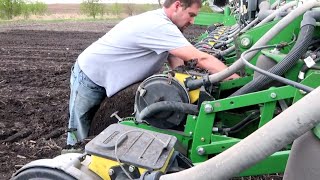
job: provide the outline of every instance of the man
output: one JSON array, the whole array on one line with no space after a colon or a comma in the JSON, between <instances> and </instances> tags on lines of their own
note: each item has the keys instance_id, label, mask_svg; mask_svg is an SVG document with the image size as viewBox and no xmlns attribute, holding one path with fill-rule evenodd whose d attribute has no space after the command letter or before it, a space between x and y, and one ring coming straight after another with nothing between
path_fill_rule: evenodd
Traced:
<instances>
[{"instance_id":1,"label":"man","mask_svg":"<svg viewBox=\"0 0 320 180\"><path fill-rule=\"evenodd\" d=\"M159 71L165 61L168 60L172 67L176 67L180 65L185 61L193 59L198 59L197 66L207 69L211 74L227 68L223 63L214 57L198 50L187 41L181 32L191 24L192 24L201 6L201 0L165 0L163 8L127 18L118 24L102 37L91 45L80 54L72 70L70 83L71 87L69 129L67 141L67 145L74 145L88 136L91 121L93 117L106 95L110 97L121 90L134 83L141 81ZM237 74L230 77L233 78L238 78Z\"/></svg>"}]
</instances>

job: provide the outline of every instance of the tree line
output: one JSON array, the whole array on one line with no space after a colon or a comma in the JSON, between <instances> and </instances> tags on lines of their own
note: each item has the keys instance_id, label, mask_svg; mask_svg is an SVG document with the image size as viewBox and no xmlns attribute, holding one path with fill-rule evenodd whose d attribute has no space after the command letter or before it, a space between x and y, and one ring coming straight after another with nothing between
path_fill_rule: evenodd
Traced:
<instances>
[{"instance_id":1,"label":"tree line","mask_svg":"<svg viewBox=\"0 0 320 180\"><path fill-rule=\"evenodd\" d=\"M101 0L83 0L80 6L80 13L94 18L95 19L98 17L102 17L106 15L113 15L119 18L123 14L130 16L136 14L155 9L161 7L160 0L159 0L159 4L134 4L130 3L122 4L118 3L108 4L102 3ZM48 9L47 4L38 1L32 2L25 0L0 0L0 19L11 19L17 16L23 16L27 19L31 15L42 15L46 13Z\"/></svg>"},{"instance_id":2,"label":"tree line","mask_svg":"<svg viewBox=\"0 0 320 180\"><path fill-rule=\"evenodd\" d=\"M0 18L3 19L11 19L16 16L20 16L22 15L26 18L30 16L32 14L36 15L40 15L44 14L47 10L47 5L41 2L27 2L23 0L0 0Z\"/></svg>"},{"instance_id":3,"label":"tree line","mask_svg":"<svg viewBox=\"0 0 320 180\"><path fill-rule=\"evenodd\" d=\"M80 5L80 9L81 13L86 14L95 19L98 16L111 15L120 16L121 14L125 14L131 16L135 14L138 14L147 11L155 9L159 7L159 5L155 4L137 4L127 3L123 4L118 3L108 4L101 3L101 0L83 0L81 4Z\"/></svg>"},{"instance_id":4,"label":"tree line","mask_svg":"<svg viewBox=\"0 0 320 180\"><path fill-rule=\"evenodd\" d=\"M101 0L83 0L80 6L80 13L87 15L94 18L95 20L98 16L102 17L105 15L114 15L118 17L122 14L125 14L130 16L136 14L157 8L159 6L152 4L129 4L131 3L123 4L115 3L111 4L107 4L101 3ZM17 16L23 16L27 18L31 15L42 15L46 13L48 9L47 4L39 1L31 2L24 0L0 0L0 19L11 19Z\"/></svg>"}]
</instances>

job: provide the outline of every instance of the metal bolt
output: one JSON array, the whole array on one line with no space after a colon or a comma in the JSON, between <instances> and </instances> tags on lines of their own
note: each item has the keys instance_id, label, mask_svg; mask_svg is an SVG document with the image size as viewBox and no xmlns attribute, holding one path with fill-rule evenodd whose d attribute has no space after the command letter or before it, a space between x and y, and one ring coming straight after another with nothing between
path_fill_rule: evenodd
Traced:
<instances>
[{"instance_id":1,"label":"metal bolt","mask_svg":"<svg viewBox=\"0 0 320 180\"><path fill-rule=\"evenodd\" d=\"M301 90L298 91L303 95L307 94L305 91Z\"/></svg>"},{"instance_id":2,"label":"metal bolt","mask_svg":"<svg viewBox=\"0 0 320 180\"><path fill-rule=\"evenodd\" d=\"M246 48L248 48L251 43L251 40L247 37L243 37L245 38L242 38L240 42L242 43L240 44Z\"/></svg>"},{"instance_id":3,"label":"metal bolt","mask_svg":"<svg viewBox=\"0 0 320 180\"><path fill-rule=\"evenodd\" d=\"M122 118L118 116L118 111L117 111L110 115L111 118L114 117L119 121L120 121L124 120Z\"/></svg>"},{"instance_id":4,"label":"metal bolt","mask_svg":"<svg viewBox=\"0 0 320 180\"><path fill-rule=\"evenodd\" d=\"M207 113L212 113L213 109L212 105L210 104L205 104L204 111Z\"/></svg>"},{"instance_id":5,"label":"metal bolt","mask_svg":"<svg viewBox=\"0 0 320 180\"><path fill-rule=\"evenodd\" d=\"M140 97L144 97L144 95L145 95L147 91L144 89L139 87L138 90Z\"/></svg>"},{"instance_id":6,"label":"metal bolt","mask_svg":"<svg viewBox=\"0 0 320 180\"><path fill-rule=\"evenodd\" d=\"M205 152L204 148L201 147L197 149L197 153L200 155L204 155L205 153Z\"/></svg>"},{"instance_id":7,"label":"metal bolt","mask_svg":"<svg viewBox=\"0 0 320 180\"><path fill-rule=\"evenodd\" d=\"M277 97L277 94L273 92L273 93L270 94L270 97L274 99L275 98Z\"/></svg>"},{"instance_id":8,"label":"metal bolt","mask_svg":"<svg viewBox=\"0 0 320 180\"><path fill-rule=\"evenodd\" d=\"M218 132L219 130L219 128L217 127L213 127L212 130L214 132Z\"/></svg>"},{"instance_id":9,"label":"metal bolt","mask_svg":"<svg viewBox=\"0 0 320 180\"><path fill-rule=\"evenodd\" d=\"M196 120L198 118L195 116L193 116L193 119Z\"/></svg>"},{"instance_id":10,"label":"metal bolt","mask_svg":"<svg viewBox=\"0 0 320 180\"><path fill-rule=\"evenodd\" d=\"M111 176L114 174L114 170L113 169L109 169L108 174L109 172L110 177Z\"/></svg>"},{"instance_id":11,"label":"metal bolt","mask_svg":"<svg viewBox=\"0 0 320 180\"><path fill-rule=\"evenodd\" d=\"M203 137L202 136L200 140L203 142L205 141L205 138Z\"/></svg>"},{"instance_id":12,"label":"metal bolt","mask_svg":"<svg viewBox=\"0 0 320 180\"><path fill-rule=\"evenodd\" d=\"M131 165L129 167L129 172L134 172L135 170L135 166Z\"/></svg>"},{"instance_id":13,"label":"metal bolt","mask_svg":"<svg viewBox=\"0 0 320 180\"><path fill-rule=\"evenodd\" d=\"M273 54L279 54L281 52L276 48L273 49L269 51Z\"/></svg>"},{"instance_id":14,"label":"metal bolt","mask_svg":"<svg viewBox=\"0 0 320 180\"><path fill-rule=\"evenodd\" d=\"M190 131L189 134L190 136L194 133Z\"/></svg>"}]
</instances>

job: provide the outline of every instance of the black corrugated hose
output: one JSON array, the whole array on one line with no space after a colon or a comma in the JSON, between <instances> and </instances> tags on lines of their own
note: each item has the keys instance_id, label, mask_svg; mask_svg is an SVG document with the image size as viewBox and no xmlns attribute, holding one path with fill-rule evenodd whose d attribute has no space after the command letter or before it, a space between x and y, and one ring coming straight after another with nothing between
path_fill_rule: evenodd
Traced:
<instances>
[{"instance_id":1,"label":"black corrugated hose","mask_svg":"<svg viewBox=\"0 0 320 180\"><path fill-rule=\"evenodd\" d=\"M160 101L162 102L157 102L150 105L146 107L140 112L138 117L137 118L138 122L140 120L144 120L145 118L149 118L156 114L160 112L172 112L172 111L176 112L180 112L188 114L197 115L199 111L197 105L190 104L186 103L170 101Z\"/></svg>"},{"instance_id":2,"label":"black corrugated hose","mask_svg":"<svg viewBox=\"0 0 320 180\"><path fill-rule=\"evenodd\" d=\"M276 65L268 70L270 72L277 75L282 75L294 66L296 63L301 57L301 56L305 54L312 40L314 29L314 25L307 24L307 25L302 26L296 43L294 46L287 56L280 62ZM249 83L244 86L230 96L236 96L240 95L257 91L272 81L274 80L268 76L260 75Z\"/></svg>"}]
</instances>

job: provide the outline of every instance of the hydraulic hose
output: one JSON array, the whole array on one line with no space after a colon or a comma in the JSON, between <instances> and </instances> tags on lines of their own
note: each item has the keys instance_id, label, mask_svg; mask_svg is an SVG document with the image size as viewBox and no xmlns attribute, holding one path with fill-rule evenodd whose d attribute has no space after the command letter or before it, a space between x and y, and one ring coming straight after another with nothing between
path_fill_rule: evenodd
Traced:
<instances>
[{"instance_id":1,"label":"hydraulic hose","mask_svg":"<svg viewBox=\"0 0 320 180\"><path fill-rule=\"evenodd\" d=\"M232 31L240 27L240 25L238 24L234 24L236 25L231 26L230 31Z\"/></svg>"},{"instance_id":2,"label":"hydraulic hose","mask_svg":"<svg viewBox=\"0 0 320 180\"><path fill-rule=\"evenodd\" d=\"M220 51L218 50L214 50L219 48L221 48L219 47L232 43L234 39L233 37L228 39L229 40L222 40L221 37L218 39L215 38L215 32L213 31L205 38L201 41L195 44L194 46L199 50L206 52L212 52L212 50L215 51ZM239 32L239 28L237 28L230 34L233 34L235 32ZM216 44L212 46L209 42L215 42ZM207 46L209 50L204 50L202 49L206 49ZM225 51L229 53L231 52L227 51ZM219 34L217 36L221 36ZM235 49L231 49L232 51ZM228 34L228 32L225 33Z\"/></svg>"},{"instance_id":3,"label":"hydraulic hose","mask_svg":"<svg viewBox=\"0 0 320 180\"><path fill-rule=\"evenodd\" d=\"M247 121L240 127L236 129L233 129L228 132L230 134L234 134L239 132L248 125L258 120L260 120L260 117L256 117L252 119L248 121Z\"/></svg>"},{"instance_id":4,"label":"hydraulic hose","mask_svg":"<svg viewBox=\"0 0 320 180\"><path fill-rule=\"evenodd\" d=\"M221 56L223 56L227 55L235 50L235 46L234 45L225 50L221 51L220 50L217 54Z\"/></svg>"},{"instance_id":5,"label":"hydraulic hose","mask_svg":"<svg viewBox=\"0 0 320 180\"><path fill-rule=\"evenodd\" d=\"M265 19L267 17L272 14L275 10L273 10L275 7L279 5L279 1L277 1L273 4L270 7L270 3L268 1L264 1L260 3L259 6L259 10L260 8L258 15L258 19L261 20Z\"/></svg>"},{"instance_id":6,"label":"hydraulic hose","mask_svg":"<svg viewBox=\"0 0 320 180\"><path fill-rule=\"evenodd\" d=\"M260 117L256 115L259 115L259 111L254 111L252 112L246 117L245 118L235 125L229 128L223 128L223 132L231 133L235 133L239 131L244 128L247 124L260 118Z\"/></svg>"},{"instance_id":7,"label":"hydraulic hose","mask_svg":"<svg viewBox=\"0 0 320 180\"><path fill-rule=\"evenodd\" d=\"M297 5L297 2L296 1L292 1L290 2L289 2L283 6L276 10L271 14L267 17L263 19L260 23L259 23L254 27L258 27L263 25L272 20L281 12L285 11L290 8Z\"/></svg>"},{"instance_id":8,"label":"hydraulic hose","mask_svg":"<svg viewBox=\"0 0 320 180\"><path fill-rule=\"evenodd\" d=\"M267 1L263 1L259 4L259 8L258 19L261 20L262 20L269 15L274 11L269 9L271 8L269 7L271 7L269 2ZM264 18L260 18L263 17L264 17Z\"/></svg>"},{"instance_id":9,"label":"hydraulic hose","mask_svg":"<svg viewBox=\"0 0 320 180\"><path fill-rule=\"evenodd\" d=\"M271 6L270 9L274 9L275 8L280 4L280 0L275 1Z\"/></svg>"},{"instance_id":10,"label":"hydraulic hose","mask_svg":"<svg viewBox=\"0 0 320 180\"><path fill-rule=\"evenodd\" d=\"M313 65L312 67L308 67L307 65L303 65L299 73L298 77L300 81L304 79L305 78L305 74L307 70L311 69L316 70L320 70L320 66ZM314 60L315 63L319 62L320 58L318 58Z\"/></svg>"},{"instance_id":11,"label":"hydraulic hose","mask_svg":"<svg viewBox=\"0 0 320 180\"><path fill-rule=\"evenodd\" d=\"M261 21L268 17L269 16L273 13L274 13L275 10L265 10L267 11L263 11L259 12L258 17L257 18Z\"/></svg>"},{"instance_id":12,"label":"hydraulic hose","mask_svg":"<svg viewBox=\"0 0 320 180\"><path fill-rule=\"evenodd\" d=\"M240 33L244 33L245 32L259 22L259 20L260 19L256 18L252 21L245 27L240 31Z\"/></svg>"},{"instance_id":13,"label":"hydraulic hose","mask_svg":"<svg viewBox=\"0 0 320 180\"><path fill-rule=\"evenodd\" d=\"M262 11L269 10L271 6L270 3L271 2L266 1L262 1L261 3L260 1L259 8L259 13Z\"/></svg>"},{"instance_id":14,"label":"hydraulic hose","mask_svg":"<svg viewBox=\"0 0 320 180\"><path fill-rule=\"evenodd\" d=\"M233 37L240 32L240 28L235 31L231 33L226 37L231 38Z\"/></svg>"},{"instance_id":15,"label":"hydraulic hose","mask_svg":"<svg viewBox=\"0 0 320 180\"><path fill-rule=\"evenodd\" d=\"M226 180L238 175L243 171L276 152L280 150L300 136L308 131L319 123L320 123L320 113L319 109L320 103L319 99L320 95L320 87L319 87L291 106L272 120L238 143L216 156L196 166L186 170L176 173L161 176L159 180L169 180L173 179L178 180L199 180L197 179L206 180Z\"/></svg>"},{"instance_id":16,"label":"hydraulic hose","mask_svg":"<svg viewBox=\"0 0 320 180\"><path fill-rule=\"evenodd\" d=\"M231 34L239 30L240 28L240 26L236 26L238 27L231 29L226 32L229 34Z\"/></svg>"},{"instance_id":17,"label":"hydraulic hose","mask_svg":"<svg viewBox=\"0 0 320 180\"><path fill-rule=\"evenodd\" d=\"M144 118L149 118L156 114L160 112L172 112L172 111L185 113L188 114L197 115L199 111L197 105L190 104L186 103L170 101L160 101L162 102L157 102L150 105L144 108L139 114L137 118L137 121L140 121L146 119Z\"/></svg>"},{"instance_id":18,"label":"hydraulic hose","mask_svg":"<svg viewBox=\"0 0 320 180\"><path fill-rule=\"evenodd\" d=\"M264 79L258 82L265 80L268 82L263 82L261 86L261 83L255 83L257 84L252 83L253 86L259 86L260 88L267 84L272 80L276 80L280 82L300 89L308 93L315 89L310 87L282 77L277 75L276 74L276 73L269 72L259 68L249 63L244 57L245 54L249 52L249 51L245 51L241 56L241 57L245 64L256 71L266 76L262 76L262 77L267 77L271 79L269 80L261 78ZM259 48L249 50L252 51L264 49L265 48L270 46L267 46ZM284 66L281 66L285 68L287 64L284 63ZM260 77L261 77L261 75L259 75L257 79ZM289 60L293 60L295 59L291 59ZM250 81L249 85L251 83ZM249 88L251 87L246 87Z\"/></svg>"},{"instance_id":19,"label":"hydraulic hose","mask_svg":"<svg viewBox=\"0 0 320 180\"><path fill-rule=\"evenodd\" d=\"M256 18L252 21L244 28L240 31L240 33L244 33L245 32L249 29L257 24L257 28L258 27L258 22L264 19L274 12L276 10L270 10L270 3L268 1L264 1L259 4L259 8L260 10L258 14L258 17ZM280 12L277 14L281 14L281 10ZM282 17L285 15L280 16ZM260 22L259 24L262 25Z\"/></svg>"},{"instance_id":20,"label":"hydraulic hose","mask_svg":"<svg viewBox=\"0 0 320 180\"><path fill-rule=\"evenodd\" d=\"M305 54L308 48L312 41L313 34L316 23L315 19L319 19L320 17L320 11L310 11L306 13L305 14L301 23L301 29L296 43L289 53L283 60L273 67L269 69L270 73L278 75L282 75L294 66L296 63L301 57L301 56ZM274 79L268 76L263 76L261 75L256 78L247 84L231 95L232 96L236 96L256 91L258 90L269 83Z\"/></svg>"},{"instance_id":21,"label":"hydraulic hose","mask_svg":"<svg viewBox=\"0 0 320 180\"><path fill-rule=\"evenodd\" d=\"M317 6L320 6L320 2L317 0L311 0L306 2L292 11L275 25L250 48L254 48L259 47L264 45L268 42L284 28L289 24L295 19L310 9ZM211 75L209 76L209 80L211 83L215 83L227 78L228 77L235 73L244 67L244 64L240 58L239 60L238 60L230 66L222 71ZM198 80L187 81L185 85L190 90L196 89L202 86L205 80L201 79L196 79ZM258 52L252 52L247 54L245 58L250 61L257 53Z\"/></svg>"}]
</instances>

